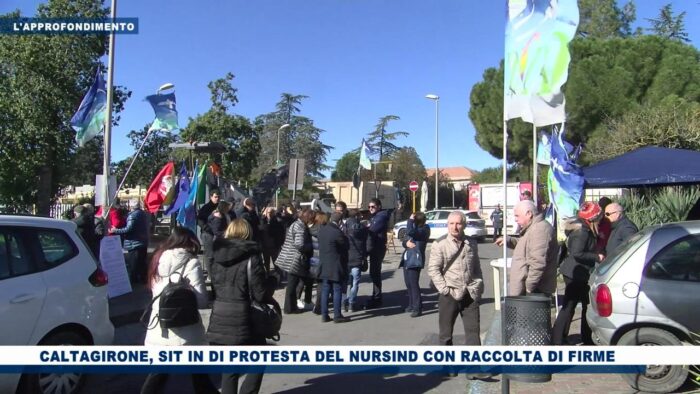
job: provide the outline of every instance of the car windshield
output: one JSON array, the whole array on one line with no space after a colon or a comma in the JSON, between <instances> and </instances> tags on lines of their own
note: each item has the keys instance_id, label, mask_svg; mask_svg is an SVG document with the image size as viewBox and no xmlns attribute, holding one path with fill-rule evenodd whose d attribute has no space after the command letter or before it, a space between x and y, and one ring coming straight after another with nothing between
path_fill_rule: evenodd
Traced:
<instances>
[{"instance_id":1,"label":"car windshield","mask_svg":"<svg viewBox=\"0 0 700 394\"><path fill-rule=\"evenodd\" d=\"M596 273L599 275L605 275L618 259L622 255L629 249L648 234L651 230L647 229L639 232L635 234L616 248L611 254L606 257L604 261L600 263L596 269Z\"/></svg>"},{"instance_id":2,"label":"car windshield","mask_svg":"<svg viewBox=\"0 0 700 394\"><path fill-rule=\"evenodd\" d=\"M426 212L425 217L426 215L426 220L434 220L437 212L433 211L431 212Z\"/></svg>"},{"instance_id":3,"label":"car windshield","mask_svg":"<svg viewBox=\"0 0 700 394\"><path fill-rule=\"evenodd\" d=\"M467 218L470 219L481 219L481 218L477 212L468 212L466 215Z\"/></svg>"}]
</instances>

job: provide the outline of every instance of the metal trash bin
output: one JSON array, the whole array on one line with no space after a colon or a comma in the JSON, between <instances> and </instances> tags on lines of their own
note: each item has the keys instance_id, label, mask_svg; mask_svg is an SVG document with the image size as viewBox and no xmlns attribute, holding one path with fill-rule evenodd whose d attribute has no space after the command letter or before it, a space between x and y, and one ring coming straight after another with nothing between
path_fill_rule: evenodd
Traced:
<instances>
[{"instance_id":1,"label":"metal trash bin","mask_svg":"<svg viewBox=\"0 0 700 394\"><path fill-rule=\"evenodd\" d=\"M512 296L504 298L503 323L503 345L510 346L546 346L551 345L552 334L551 329L551 300L549 296L538 294L524 296ZM505 378L517 381L537 383L551 381L551 374L534 373L503 374ZM537 367L533 366L533 372Z\"/></svg>"}]
</instances>

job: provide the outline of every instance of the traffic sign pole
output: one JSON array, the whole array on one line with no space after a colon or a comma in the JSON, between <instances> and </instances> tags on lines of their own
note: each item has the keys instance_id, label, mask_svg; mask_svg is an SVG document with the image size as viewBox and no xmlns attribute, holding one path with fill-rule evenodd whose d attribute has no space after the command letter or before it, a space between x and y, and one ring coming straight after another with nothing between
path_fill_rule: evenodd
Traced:
<instances>
[{"instance_id":1,"label":"traffic sign pole","mask_svg":"<svg viewBox=\"0 0 700 394\"><path fill-rule=\"evenodd\" d=\"M416 211L415 203L416 204L415 198L416 192L418 189L418 183L415 181L411 181L409 184L409 189L412 193L413 203L413 209L412 213L415 213Z\"/></svg>"},{"instance_id":2,"label":"traffic sign pole","mask_svg":"<svg viewBox=\"0 0 700 394\"><path fill-rule=\"evenodd\" d=\"M416 193L417 192L413 191L412 192L413 208L412 213L415 213L416 211Z\"/></svg>"}]
</instances>

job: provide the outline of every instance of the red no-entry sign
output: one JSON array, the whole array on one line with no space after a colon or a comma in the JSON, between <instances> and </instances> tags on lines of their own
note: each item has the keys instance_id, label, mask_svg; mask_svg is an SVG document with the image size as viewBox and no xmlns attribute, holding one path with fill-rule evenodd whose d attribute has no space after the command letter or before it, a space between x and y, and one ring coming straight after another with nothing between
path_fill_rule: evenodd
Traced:
<instances>
[{"instance_id":1,"label":"red no-entry sign","mask_svg":"<svg viewBox=\"0 0 700 394\"><path fill-rule=\"evenodd\" d=\"M418 190L419 186L417 182L415 181L411 181L409 184L409 190L413 192L416 192Z\"/></svg>"}]
</instances>

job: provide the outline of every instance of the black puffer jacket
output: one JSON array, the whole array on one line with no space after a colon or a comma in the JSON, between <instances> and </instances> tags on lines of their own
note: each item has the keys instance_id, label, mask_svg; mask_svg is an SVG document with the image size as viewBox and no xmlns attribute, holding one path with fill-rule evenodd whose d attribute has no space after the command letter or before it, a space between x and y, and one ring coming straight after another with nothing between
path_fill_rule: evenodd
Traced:
<instances>
[{"instance_id":1,"label":"black puffer jacket","mask_svg":"<svg viewBox=\"0 0 700 394\"><path fill-rule=\"evenodd\" d=\"M578 282L587 283L592 269L599 260L598 255L596 251L597 239L595 235L588 226L579 220L576 220L565 225L565 232L567 235L566 246L568 252L560 267L560 272L566 277Z\"/></svg>"},{"instance_id":2,"label":"black puffer jacket","mask_svg":"<svg viewBox=\"0 0 700 394\"><path fill-rule=\"evenodd\" d=\"M350 268L355 267L360 267L367 257L367 245L368 231L366 227L359 222L356 218L350 217L345 223L345 233L348 238L349 244L349 252L348 265Z\"/></svg>"},{"instance_id":3,"label":"black puffer jacket","mask_svg":"<svg viewBox=\"0 0 700 394\"><path fill-rule=\"evenodd\" d=\"M208 342L226 345L241 345L257 343L261 340L251 329L249 311L251 294L256 301L263 302L265 298L265 272L260 255L260 251L256 242L237 239L223 239L214 240L214 263L211 268L212 272L212 283L216 296L212 310L207 335ZM252 281L248 284L247 273L247 262L251 258Z\"/></svg>"}]
</instances>

